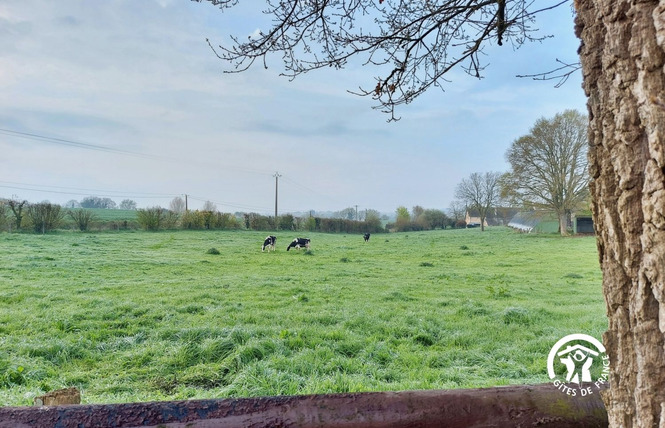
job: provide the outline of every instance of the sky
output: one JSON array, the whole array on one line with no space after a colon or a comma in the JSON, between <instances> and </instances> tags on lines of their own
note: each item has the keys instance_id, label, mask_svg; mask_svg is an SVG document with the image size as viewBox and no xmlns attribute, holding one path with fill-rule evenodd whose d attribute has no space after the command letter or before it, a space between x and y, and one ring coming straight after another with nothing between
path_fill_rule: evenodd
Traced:
<instances>
[{"instance_id":1,"label":"sky","mask_svg":"<svg viewBox=\"0 0 665 428\"><path fill-rule=\"evenodd\" d=\"M262 65L240 74L223 73L228 67L210 50L206 38L216 45L229 44L231 34L244 38L268 26L259 0L242 10L222 11L211 4L179 0L60 0L56 2L0 0L0 197L62 204L88 196L109 197L119 204L124 199L134 200L140 208L159 206L167 208L174 197L187 195L190 210L201 208L206 200L214 203L219 211L273 214L277 181L279 214L314 211L339 211L351 206L393 214L398 206L446 209L455 198L455 186L473 172L508 171L505 153L513 141L529 132L535 121L572 108L586 114L586 99L581 88L581 72L574 74L562 88L554 88L556 81L537 81L515 75L541 73L557 67L556 59L576 63L579 42L574 35L570 4L542 13L537 20L538 35L553 37L515 49L508 44L487 47L485 78L476 80L457 69L448 76L442 91L436 88L396 111L401 120L389 123L386 115L374 109L372 100L348 93L360 86L374 87L376 70L354 64L343 70L318 70L291 80L280 76L280 57L269 57L267 70ZM536 5L546 7L558 1L536 0Z\"/></svg>"}]
</instances>

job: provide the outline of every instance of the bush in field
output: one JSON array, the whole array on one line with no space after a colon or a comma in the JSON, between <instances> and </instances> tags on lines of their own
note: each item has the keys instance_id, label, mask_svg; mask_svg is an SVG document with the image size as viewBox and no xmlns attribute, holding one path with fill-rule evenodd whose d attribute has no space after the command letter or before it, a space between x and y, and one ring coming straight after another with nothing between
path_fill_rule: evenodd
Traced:
<instances>
[{"instance_id":1,"label":"bush in field","mask_svg":"<svg viewBox=\"0 0 665 428\"><path fill-rule=\"evenodd\" d=\"M33 228L36 233L44 233L56 229L60 224L64 216L64 212L62 212L60 205L53 204L46 202L28 205L27 216Z\"/></svg>"},{"instance_id":2,"label":"bush in field","mask_svg":"<svg viewBox=\"0 0 665 428\"><path fill-rule=\"evenodd\" d=\"M208 230L212 228L214 224L214 220L215 212L207 210L205 210L201 212L203 223L204 228Z\"/></svg>"},{"instance_id":3,"label":"bush in field","mask_svg":"<svg viewBox=\"0 0 665 428\"><path fill-rule=\"evenodd\" d=\"M91 211L84 209L79 209L77 210L71 210L67 211L68 216L72 219L80 231L87 231L89 226L90 222L94 220L96 217Z\"/></svg>"},{"instance_id":4,"label":"bush in field","mask_svg":"<svg viewBox=\"0 0 665 428\"><path fill-rule=\"evenodd\" d=\"M245 225L247 229L256 230L275 230L276 228L275 222L273 217L264 216L256 213L245 214Z\"/></svg>"},{"instance_id":5,"label":"bush in field","mask_svg":"<svg viewBox=\"0 0 665 428\"><path fill-rule=\"evenodd\" d=\"M312 217L308 217L305 223L304 228L308 231L312 232L317 230L317 225L316 218Z\"/></svg>"},{"instance_id":6,"label":"bush in field","mask_svg":"<svg viewBox=\"0 0 665 428\"><path fill-rule=\"evenodd\" d=\"M137 221L141 227L145 230L159 230L167 215L167 210L157 206L144 209L137 210Z\"/></svg>"},{"instance_id":7,"label":"bush in field","mask_svg":"<svg viewBox=\"0 0 665 428\"><path fill-rule=\"evenodd\" d=\"M279 219L279 229L282 230L294 230L294 216L290 214L285 214L287 215L280 216Z\"/></svg>"},{"instance_id":8,"label":"bush in field","mask_svg":"<svg viewBox=\"0 0 665 428\"><path fill-rule=\"evenodd\" d=\"M4 201L0 200L0 230L1 230L5 229L7 221L7 207Z\"/></svg>"},{"instance_id":9,"label":"bush in field","mask_svg":"<svg viewBox=\"0 0 665 428\"><path fill-rule=\"evenodd\" d=\"M187 212L182 215L180 223L181 228L193 230L208 229L221 229L225 230L234 229L239 229L241 225L233 214L207 211L200 211L196 210Z\"/></svg>"},{"instance_id":10,"label":"bush in field","mask_svg":"<svg viewBox=\"0 0 665 428\"><path fill-rule=\"evenodd\" d=\"M177 228L181 216L177 213L169 210L164 210L165 212L162 222L161 227L164 229L173 229Z\"/></svg>"},{"instance_id":11,"label":"bush in field","mask_svg":"<svg viewBox=\"0 0 665 428\"><path fill-rule=\"evenodd\" d=\"M186 229L194 230L203 229L204 221L203 217L199 211L190 211L186 212L182 215L181 222L181 228Z\"/></svg>"},{"instance_id":12,"label":"bush in field","mask_svg":"<svg viewBox=\"0 0 665 428\"><path fill-rule=\"evenodd\" d=\"M233 229L239 229L240 225L238 221L234 215L229 213L221 213L217 212L215 217L214 226L215 228L220 229L228 230Z\"/></svg>"}]
</instances>

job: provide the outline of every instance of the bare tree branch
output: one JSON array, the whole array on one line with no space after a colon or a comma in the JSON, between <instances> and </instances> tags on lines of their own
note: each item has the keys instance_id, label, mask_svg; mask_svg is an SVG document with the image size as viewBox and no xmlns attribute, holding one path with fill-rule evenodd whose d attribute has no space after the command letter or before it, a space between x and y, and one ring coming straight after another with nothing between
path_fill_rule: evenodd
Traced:
<instances>
[{"instance_id":1,"label":"bare tree branch","mask_svg":"<svg viewBox=\"0 0 665 428\"><path fill-rule=\"evenodd\" d=\"M547 72L527 75L516 75L516 77L523 78L531 78L534 80L538 80L545 81L558 79L558 81L554 87L557 88L561 87L568 79L572 75L576 72L581 69L581 63L578 62L569 64L557 59L555 60L559 63L563 65L562 66Z\"/></svg>"},{"instance_id":2,"label":"bare tree branch","mask_svg":"<svg viewBox=\"0 0 665 428\"><path fill-rule=\"evenodd\" d=\"M536 0L354 0L266 0L267 8L262 12L272 18L272 27L244 41L234 36L230 45L217 45L207 40L215 55L232 66L226 72L243 72L259 60L267 67L269 56L280 54L283 65L283 75L293 79L299 75L325 67L343 68L354 57L378 70L372 83L365 83L351 93L372 98L377 103L374 107L390 115L390 120L398 120L394 111L398 105L407 104L432 87L442 88L446 74L457 67L480 79L485 65L482 58L484 48L495 41L499 46L509 41L515 48L529 41L543 39L534 37L533 19L536 13L562 5L571 0L555 1L550 5L534 10ZM223 9L235 6L238 0L206 0Z\"/></svg>"}]
</instances>

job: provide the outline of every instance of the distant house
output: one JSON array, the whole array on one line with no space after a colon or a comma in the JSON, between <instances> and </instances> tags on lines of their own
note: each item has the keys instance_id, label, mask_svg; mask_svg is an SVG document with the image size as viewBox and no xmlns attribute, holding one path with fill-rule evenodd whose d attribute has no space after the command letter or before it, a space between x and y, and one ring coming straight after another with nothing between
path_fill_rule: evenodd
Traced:
<instances>
[{"instance_id":1,"label":"distant house","mask_svg":"<svg viewBox=\"0 0 665 428\"><path fill-rule=\"evenodd\" d=\"M504 207L491 208L484 221L484 226L507 226L511 219L518 211L516 208ZM476 210L467 210L466 213L465 220L467 227L481 227L480 213Z\"/></svg>"},{"instance_id":2,"label":"distant house","mask_svg":"<svg viewBox=\"0 0 665 428\"><path fill-rule=\"evenodd\" d=\"M465 219L467 229L468 228L476 227L480 227L481 225L481 220L480 213L476 210L468 210L467 209ZM484 226L488 226L487 217L484 222Z\"/></svg>"}]
</instances>

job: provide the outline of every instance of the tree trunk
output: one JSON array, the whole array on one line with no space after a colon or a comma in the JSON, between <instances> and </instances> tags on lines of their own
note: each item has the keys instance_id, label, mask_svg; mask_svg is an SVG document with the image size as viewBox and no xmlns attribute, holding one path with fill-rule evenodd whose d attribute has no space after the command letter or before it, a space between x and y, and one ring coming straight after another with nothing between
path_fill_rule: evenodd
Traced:
<instances>
[{"instance_id":1,"label":"tree trunk","mask_svg":"<svg viewBox=\"0 0 665 428\"><path fill-rule=\"evenodd\" d=\"M602 337L611 361L610 389L604 396L611 427L665 427L665 114L665 77L663 69L665 62L665 2L654 0L574 0L577 11L576 31L582 42L580 53L584 76L583 87L588 97L591 188L593 199L592 207L603 276L603 286L610 328Z\"/></svg>"},{"instance_id":2,"label":"tree trunk","mask_svg":"<svg viewBox=\"0 0 665 428\"><path fill-rule=\"evenodd\" d=\"M561 236L568 236L568 231L567 226L568 228L567 215L565 211L563 212L558 214L559 224L559 231Z\"/></svg>"}]
</instances>

